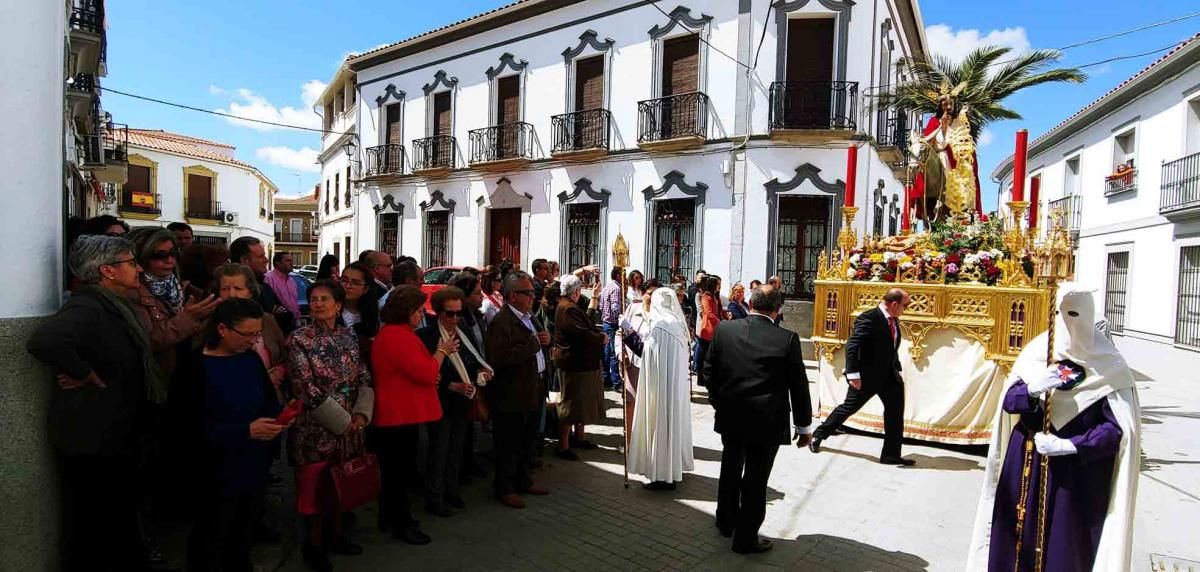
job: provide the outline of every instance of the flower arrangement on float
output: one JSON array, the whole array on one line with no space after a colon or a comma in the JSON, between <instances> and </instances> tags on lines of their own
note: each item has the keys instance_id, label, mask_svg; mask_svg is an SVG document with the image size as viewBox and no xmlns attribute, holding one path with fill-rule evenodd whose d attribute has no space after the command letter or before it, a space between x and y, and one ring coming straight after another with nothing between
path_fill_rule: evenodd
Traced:
<instances>
[{"instance_id":1,"label":"flower arrangement on float","mask_svg":"<svg viewBox=\"0 0 1200 572\"><path fill-rule=\"evenodd\" d=\"M889 282L900 281L930 283L972 283L995 285L1003 276L1003 261L1010 255L1003 246L1003 225L998 221L984 220L973 222L949 220L935 222L930 232L901 239L894 237L866 241L866 247L853 248L848 252L846 279L862 281Z\"/></svg>"}]
</instances>

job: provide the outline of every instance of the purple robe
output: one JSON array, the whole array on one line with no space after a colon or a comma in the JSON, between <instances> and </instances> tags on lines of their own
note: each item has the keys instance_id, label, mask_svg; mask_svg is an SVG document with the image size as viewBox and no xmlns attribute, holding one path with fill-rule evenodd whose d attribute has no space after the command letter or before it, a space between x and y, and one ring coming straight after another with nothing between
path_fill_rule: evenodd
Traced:
<instances>
[{"instance_id":1,"label":"purple robe","mask_svg":"<svg viewBox=\"0 0 1200 572\"><path fill-rule=\"evenodd\" d=\"M1058 437L1070 439L1079 453L1050 458L1047 502L1045 572L1087 571L1092 569L1104 524L1122 431L1105 398L1101 399L1084 410L1062 428L1052 431ZM1041 400L1030 397L1026 383L1018 380L1005 395L1003 407L1006 412L1020 415L1020 421L1013 429L999 480L993 512L989 560L989 572L1034 571L1041 472L1041 455L1034 449L1019 570L1015 567L1017 505L1019 501L1026 439L1042 430L1044 417Z\"/></svg>"}]
</instances>

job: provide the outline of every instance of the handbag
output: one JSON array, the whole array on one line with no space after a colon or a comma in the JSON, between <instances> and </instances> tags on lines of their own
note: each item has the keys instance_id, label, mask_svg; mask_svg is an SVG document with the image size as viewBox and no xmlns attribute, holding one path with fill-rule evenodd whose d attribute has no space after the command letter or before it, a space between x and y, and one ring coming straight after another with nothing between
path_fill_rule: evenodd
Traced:
<instances>
[{"instance_id":1,"label":"handbag","mask_svg":"<svg viewBox=\"0 0 1200 572\"><path fill-rule=\"evenodd\" d=\"M563 345L556 343L551 347L550 354L551 363L556 367L561 369L571 358L571 347Z\"/></svg>"},{"instance_id":2,"label":"handbag","mask_svg":"<svg viewBox=\"0 0 1200 572\"><path fill-rule=\"evenodd\" d=\"M476 396L471 400L467 414L467 418L469 422L485 422L489 420L490 414L488 406L482 393L484 390L480 387L476 387Z\"/></svg>"},{"instance_id":3,"label":"handbag","mask_svg":"<svg viewBox=\"0 0 1200 572\"><path fill-rule=\"evenodd\" d=\"M381 488L381 477L377 458L374 453L367 452L361 442L362 438L360 432L357 438L359 445L358 450L362 452L357 456L348 458L344 455L341 461L331 464L330 472L333 491L333 498L337 513L348 512L379 497Z\"/></svg>"}]
</instances>

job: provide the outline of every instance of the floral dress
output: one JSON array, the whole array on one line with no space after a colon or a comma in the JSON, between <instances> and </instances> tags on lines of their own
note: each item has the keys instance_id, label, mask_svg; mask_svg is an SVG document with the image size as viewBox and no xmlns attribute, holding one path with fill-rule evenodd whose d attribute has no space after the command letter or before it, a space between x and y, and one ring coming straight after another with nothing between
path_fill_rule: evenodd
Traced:
<instances>
[{"instance_id":1,"label":"floral dress","mask_svg":"<svg viewBox=\"0 0 1200 572\"><path fill-rule=\"evenodd\" d=\"M291 440L294 457L301 464L339 460L342 453L361 446L361 440L357 443L342 443L343 437L335 434L318 423L312 414L326 399L333 399L348 412L352 412L360 389L370 387L371 379L366 363L361 356L358 340L348 327L340 326L327 330L311 324L296 330L288 341L288 369L293 395L302 401L303 409L292 430Z\"/></svg>"}]
</instances>

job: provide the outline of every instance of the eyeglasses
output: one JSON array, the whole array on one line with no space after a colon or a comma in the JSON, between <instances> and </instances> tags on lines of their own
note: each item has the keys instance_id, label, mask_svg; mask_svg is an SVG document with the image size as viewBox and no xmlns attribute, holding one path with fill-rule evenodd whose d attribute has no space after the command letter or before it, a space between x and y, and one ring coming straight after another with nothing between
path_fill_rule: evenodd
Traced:
<instances>
[{"instance_id":1,"label":"eyeglasses","mask_svg":"<svg viewBox=\"0 0 1200 572\"><path fill-rule=\"evenodd\" d=\"M255 332L243 332L232 326L227 325L227 328L241 336L249 338L257 338L262 336L262 330Z\"/></svg>"},{"instance_id":2,"label":"eyeglasses","mask_svg":"<svg viewBox=\"0 0 1200 572\"><path fill-rule=\"evenodd\" d=\"M177 249L173 249L166 251L156 251L151 254L147 257L152 260L165 260L169 258L178 258L179 252Z\"/></svg>"},{"instance_id":3,"label":"eyeglasses","mask_svg":"<svg viewBox=\"0 0 1200 572\"><path fill-rule=\"evenodd\" d=\"M518 290L512 290L512 294L522 294L527 296L531 296L535 293L535 289L522 289Z\"/></svg>"},{"instance_id":4,"label":"eyeglasses","mask_svg":"<svg viewBox=\"0 0 1200 572\"><path fill-rule=\"evenodd\" d=\"M345 285L359 286L363 286L367 283L365 281L353 279L345 278L344 277L340 279L341 283Z\"/></svg>"},{"instance_id":5,"label":"eyeglasses","mask_svg":"<svg viewBox=\"0 0 1200 572\"><path fill-rule=\"evenodd\" d=\"M458 310L443 310L439 313L443 316L449 318L456 318L460 316L462 312Z\"/></svg>"},{"instance_id":6,"label":"eyeglasses","mask_svg":"<svg viewBox=\"0 0 1200 572\"><path fill-rule=\"evenodd\" d=\"M107 263L104 265L114 266L118 266L123 264L132 263L136 266L137 265L135 257L123 260L118 260Z\"/></svg>"}]
</instances>

